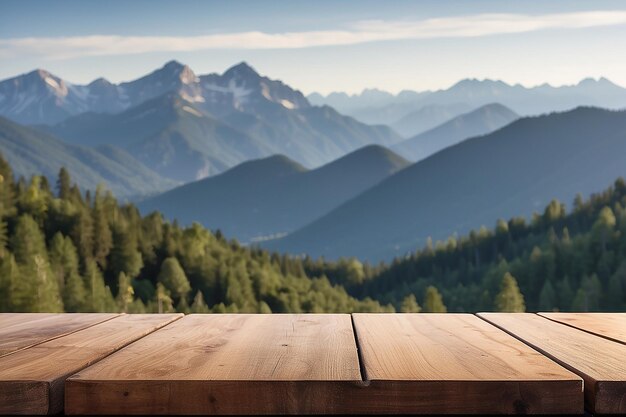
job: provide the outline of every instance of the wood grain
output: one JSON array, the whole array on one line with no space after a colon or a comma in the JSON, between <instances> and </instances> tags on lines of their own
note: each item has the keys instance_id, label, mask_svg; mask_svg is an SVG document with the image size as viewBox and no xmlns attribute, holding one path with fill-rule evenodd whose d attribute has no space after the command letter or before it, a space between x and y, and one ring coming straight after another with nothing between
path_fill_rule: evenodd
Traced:
<instances>
[{"instance_id":1,"label":"wood grain","mask_svg":"<svg viewBox=\"0 0 626 417\"><path fill-rule=\"evenodd\" d=\"M372 408L364 411L381 413L434 414L497 413L501 414L530 413L546 414L555 413L583 413L582 380L578 377L504 332L472 315L462 314L353 314L354 322L365 376L369 383L366 403Z\"/></svg>"},{"instance_id":2,"label":"wood grain","mask_svg":"<svg viewBox=\"0 0 626 417\"><path fill-rule=\"evenodd\" d=\"M538 314L551 320L565 324L606 338L615 341L626 344L626 313L538 313Z\"/></svg>"},{"instance_id":3,"label":"wood grain","mask_svg":"<svg viewBox=\"0 0 626 417\"><path fill-rule=\"evenodd\" d=\"M361 384L358 356L349 315L318 314L312 315L190 315L69 378L66 385L66 414L294 414L337 413L341 411L338 405L347 400L347 387Z\"/></svg>"},{"instance_id":4,"label":"wood grain","mask_svg":"<svg viewBox=\"0 0 626 417\"><path fill-rule=\"evenodd\" d=\"M609 340L545 318L535 314L523 313L516 314L494 313L480 313L479 316L503 329L579 375L585 380L585 401L587 409L592 413L605 414L621 414L626 413L626 345Z\"/></svg>"},{"instance_id":5,"label":"wood grain","mask_svg":"<svg viewBox=\"0 0 626 417\"><path fill-rule=\"evenodd\" d=\"M41 343L37 345L0 358L0 414L38 414L57 413L63 410L64 382L68 376L100 360L115 351L165 325L183 316L171 313L171 315L122 315L76 332Z\"/></svg>"},{"instance_id":6,"label":"wood grain","mask_svg":"<svg viewBox=\"0 0 626 417\"><path fill-rule=\"evenodd\" d=\"M25 313L2 313L0 317L0 357L73 332L83 329L116 317L118 314L101 313L83 314Z\"/></svg>"}]
</instances>

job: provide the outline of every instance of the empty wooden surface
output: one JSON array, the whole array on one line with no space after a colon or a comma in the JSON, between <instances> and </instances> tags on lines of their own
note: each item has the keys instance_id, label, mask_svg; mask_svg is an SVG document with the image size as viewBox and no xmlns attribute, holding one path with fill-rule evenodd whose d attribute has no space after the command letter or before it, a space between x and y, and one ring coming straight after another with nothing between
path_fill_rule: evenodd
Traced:
<instances>
[{"instance_id":1,"label":"empty wooden surface","mask_svg":"<svg viewBox=\"0 0 626 417\"><path fill-rule=\"evenodd\" d=\"M329 413L337 412L336 402L343 399L337 386L346 383L361 384L357 351L349 315L316 314L312 315L190 315L163 329L148 336L110 357L68 379L66 386L66 414L228 414Z\"/></svg>"},{"instance_id":2,"label":"empty wooden surface","mask_svg":"<svg viewBox=\"0 0 626 417\"><path fill-rule=\"evenodd\" d=\"M537 313L542 316L550 319L600 336L626 344L626 313Z\"/></svg>"},{"instance_id":3,"label":"empty wooden surface","mask_svg":"<svg viewBox=\"0 0 626 417\"><path fill-rule=\"evenodd\" d=\"M582 380L578 377L504 332L470 314L354 314L354 321L365 377L370 383L369 401L374 404L386 401L396 402L395 408L388 411L411 414L468 413L583 413ZM382 413L388 410L374 410Z\"/></svg>"},{"instance_id":4,"label":"empty wooden surface","mask_svg":"<svg viewBox=\"0 0 626 417\"><path fill-rule=\"evenodd\" d=\"M554 359L582 377L585 382L585 397L586 405L589 411L600 414L621 414L626 413L626 345L600 337L548 319L535 314L525 313L512 314L500 313L479 313L479 316L498 326L532 346L539 351Z\"/></svg>"},{"instance_id":5,"label":"empty wooden surface","mask_svg":"<svg viewBox=\"0 0 626 417\"><path fill-rule=\"evenodd\" d=\"M122 315L70 334L47 341L0 358L0 414L43 414L61 412L63 407L64 380L70 375L94 363L128 344L182 316L177 314L169 315Z\"/></svg>"},{"instance_id":6,"label":"empty wooden surface","mask_svg":"<svg viewBox=\"0 0 626 417\"><path fill-rule=\"evenodd\" d=\"M99 313L87 314L63 314L41 313L1 313L0 318L0 357L20 350L97 324L118 316L118 314Z\"/></svg>"}]
</instances>

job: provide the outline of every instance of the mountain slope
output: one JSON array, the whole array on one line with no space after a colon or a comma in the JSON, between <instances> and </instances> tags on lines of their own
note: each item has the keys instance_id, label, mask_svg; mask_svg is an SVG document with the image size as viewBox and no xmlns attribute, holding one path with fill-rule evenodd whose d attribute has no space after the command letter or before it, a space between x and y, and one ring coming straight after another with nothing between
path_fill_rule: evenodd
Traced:
<instances>
[{"instance_id":1,"label":"mountain slope","mask_svg":"<svg viewBox=\"0 0 626 417\"><path fill-rule=\"evenodd\" d=\"M201 178L221 172L227 168L248 159L269 155L272 150L258 141L197 109L194 104L184 100L178 93L167 93L121 113L113 115L105 114L85 113L71 118L47 130L73 144L96 146L108 144L117 146L125 149L139 160L163 176L178 181L187 181Z\"/></svg>"},{"instance_id":2,"label":"mountain slope","mask_svg":"<svg viewBox=\"0 0 626 417\"><path fill-rule=\"evenodd\" d=\"M437 126L452 119L457 116L472 109L467 104L457 103L458 104L442 105L433 104L421 107L417 110L413 111L402 117L391 125L395 130L405 137L410 138Z\"/></svg>"},{"instance_id":3,"label":"mountain slope","mask_svg":"<svg viewBox=\"0 0 626 417\"><path fill-rule=\"evenodd\" d=\"M626 172L623 156L626 151L626 113L592 108L579 108L568 112L520 119L501 129L488 135L467 140L446 149L399 172L305 227L281 239L265 243L267 247L293 253L307 253L313 256L355 256L372 260L385 259L411 251L424 244L426 238L443 239L455 233L463 233L484 225L493 225L497 219L530 214L535 210L542 209L553 197L569 203L577 193L588 194L601 189Z\"/></svg>"},{"instance_id":4,"label":"mountain slope","mask_svg":"<svg viewBox=\"0 0 626 417\"><path fill-rule=\"evenodd\" d=\"M11 164L16 175L28 178L32 175L45 175L53 184L61 167L66 167L77 184L82 188L94 190L99 183L104 183L117 196L122 198L161 191L177 184L172 181L165 180L123 151L110 146L99 149L95 149L68 144L54 137L31 128L19 125L7 119L0 117L0 151Z\"/></svg>"},{"instance_id":5,"label":"mountain slope","mask_svg":"<svg viewBox=\"0 0 626 417\"><path fill-rule=\"evenodd\" d=\"M185 224L197 221L208 227L222 230L225 234L246 242L277 234L283 234L308 223L408 165L407 161L385 148L378 146L368 146L315 170L308 170L299 164L282 155L246 162L220 175L185 185L139 203L139 207L144 213L154 210L161 211L167 218L176 219Z\"/></svg>"},{"instance_id":6,"label":"mountain slope","mask_svg":"<svg viewBox=\"0 0 626 417\"><path fill-rule=\"evenodd\" d=\"M416 161L423 159L442 149L453 145L467 138L486 134L505 126L518 118L518 115L503 105L493 103L481 107L473 111L456 117L434 128L416 136L394 145L392 149L407 158Z\"/></svg>"}]
</instances>

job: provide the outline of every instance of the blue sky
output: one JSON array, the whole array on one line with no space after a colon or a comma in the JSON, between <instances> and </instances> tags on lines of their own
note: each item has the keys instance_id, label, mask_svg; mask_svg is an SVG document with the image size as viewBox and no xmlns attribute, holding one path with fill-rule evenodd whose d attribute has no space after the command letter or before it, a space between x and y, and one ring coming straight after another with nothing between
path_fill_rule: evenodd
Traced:
<instances>
[{"instance_id":1,"label":"blue sky","mask_svg":"<svg viewBox=\"0 0 626 417\"><path fill-rule=\"evenodd\" d=\"M462 78L493 78L529 86L548 82L555 85L572 84L583 78L604 76L626 87L626 56L623 52L626 35L626 3L622 1L514 1L300 1L93 1L64 1L0 0L0 80L38 68L44 68L72 82L85 83L102 76L116 82L134 79L173 59L186 63L197 73L221 72L235 63L246 61L262 73L282 80L306 93L338 91L357 92L365 88L378 88L396 92L405 89L419 90L445 88Z\"/></svg>"}]
</instances>

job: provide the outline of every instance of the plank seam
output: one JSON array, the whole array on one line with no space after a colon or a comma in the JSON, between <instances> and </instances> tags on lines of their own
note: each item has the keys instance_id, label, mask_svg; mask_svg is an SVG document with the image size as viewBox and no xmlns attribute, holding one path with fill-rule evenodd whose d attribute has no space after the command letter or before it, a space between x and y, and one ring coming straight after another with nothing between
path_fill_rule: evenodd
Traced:
<instances>
[{"instance_id":1,"label":"plank seam","mask_svg":"<svg viewBox=\"0 0 626 417\"><path fill-rule=\"evenodd\" d=\"M549 359L573 373L579 376L582 380L583 394L585 391L585 379L594 380L590 376L570 365L544 350L537 346L525 340L520 336L518 336L512 332L494 322L493 322L486 318L479 315L480 314L474 314L478 317L493 326L503 331L531 348ZM538 315L535 313L533 313L539 317L544 318L543 316ZM587 402L585 400L585 406L587 406ZM590 406L594 408L595 404Z\"/></svg>"},{"instance_id":2,"label":"plank seam","mask_svg":"<svg viewBox=\"0 0 626 417\"><path fill-rule=\"evenodd\" d=\"M361 375L361 381L367 384L369 381L367 374L366 368L363 360L363 356L360 341L358 336L358 332L354 320L354 316L351 312L350 316L351 322L351 326L353 331L353 335L355 342L359 367L360 377Z\"/></svg>"},{"instance_id":3,"label":"plank seam","mask_svg":"<svg viewBox=\"0 0 626 417\"><path fill-rule=\"evenodd\" d=\"M25 350L56 339L70 335L79 331L85 330L122 316L122 315L126 313L121 313L108 318L86 326L87 327L78 328L72 331L55 336L49 338L32 344L27 346L22 347L16 350L2 354L0 354L0 358ZM74 313L77 314L82 314L80 313Z\"/></svg>"},{"instance_id":4,"label":"plank seam","mask_svg":"<svg viewBox=\"0 0 626 417\"><path fill-rule=\"evenodd\" d=\"M610 341L622 344L626 344L626 342L620 341L622 340L612 338L612 337L596 333L589 330L583 329L578 327L571 324L562 322L544 315L540 312L539 312L534 314L538 315L538 316L556 323L587 333L591 335L603 338Z\"/></svg>"}]
</instances>

